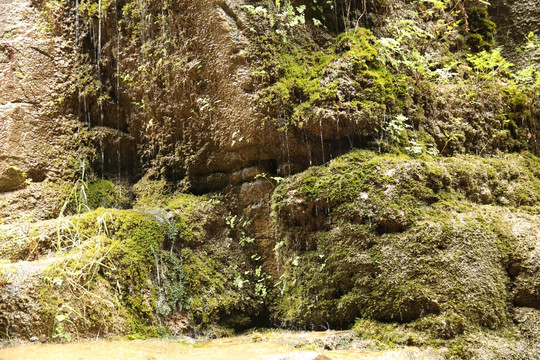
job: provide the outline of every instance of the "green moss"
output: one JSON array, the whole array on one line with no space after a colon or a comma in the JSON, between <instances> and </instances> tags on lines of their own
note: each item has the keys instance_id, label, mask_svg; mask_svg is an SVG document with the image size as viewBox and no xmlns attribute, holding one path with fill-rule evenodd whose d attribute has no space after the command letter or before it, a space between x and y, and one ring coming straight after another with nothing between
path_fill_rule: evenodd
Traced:
<instances>
[{"instance_id":1,"label":"green moss","mask_svg":"<svg viewBox=\"0 0 540 360\"><path fill-rule=\"evenodd\" d=\"M150 209L160 208L166 205L171 198L172 191L169 185L164 179L157 180L153 179L152 180L148 174L136 183L133 187L133 191L136 197L136 202L134 206L137 208Z\"/></svg>"},{"instance_id":2,"label":"green moss","mask_svg":"<svg viewBox=\"0 0 540 360\"><path fill-rule=\"evenodd\" d=\"M415 346L416 345L425 345L428 339L420 333L406 328L395 323L383 323L366 319L361 319L356 322L353 329L360 338L366 340L377 340L376 348L383 349L392 348L401 345Z\"/></svg>"},{"instance_id":3,"label":"green moss","mask_svg":"<svg viewBox=\"0 0 540 360\"><path fill-rule=\"evenodd\" d=\"M163 222L162 228L167 236L166 246L172 258L168 259L163 252L159 260L166 264L169 284L161 295L165 295L166 301L158 301L157 312L166 315L175 303L177 310L187 310L192 324L197 330L213 336L230 333L230 329L241 330L253 324L255 320L262 312L264 299L260 290L265 278L261 271L257 273L251 251L240 245L242 237L246 236L247 228L236 228L248 225L237 217L234 224L227 225L225 219L233 216L226 213L223 205L218 199L188 194L174 194L161 199L170 214L160 216ZM147 228L144 222L140 225L134 224L133 229ZM137 257L137 253L125 256L125 258ZM131 233L124 235L131 238L138 237ZM152 253L151 249L145 249L143 253ZM142 237L149 237L144 230ZM134 308L141 309L141 305L137 304ZM172 224L167 225L166 217ZM151 210L157 214L161 212L155 210ZM153 263L152 259L145 259Z\"/></svg>"},{"instance_id":4,"label":"green moss","mask_svg":"<svg viewBox=\"0 0 540 360\"><path fill-rule=\"evenodd\" d=\"M517 236L509 213L525 222L531 221L525 211L540 200L537 191L540 181L537 171L540 160L529 154L506 155L489 159L470 156L413 159L403 155L379 155L366 151L355 151L330 162L328 166L311 168L278 186L273 196L273 210L284 245L279 250L283 265L274 317L287 323L307 327L311 324L342 326L352 323L357 317L403 323L415 323L418 329L440 339L451 338L484 328L502 329L510 325L511 313L509 306L512 296L508 290L510 279L505 265L516 256L516 246L529 235Z\"/></svg>"},{"instance_id":5,"label":"green moss","mask_svg":"<svg viewBox=\"0 0 540 360\"><path fill-rule=\"evenodd\" d=\"M282 50L277 61L281 64L282 68L279 81L267 88L261 96L264 103L262 106L266 108L266 112L270 115L277 107L283 107L286 111L286 115L290 118L289 122L296 124L300 124L306 120L306 116L309 115L314 106L328 100L335 98L336 94L337 84L331 84L327 87L323 87L321 83L321 77L323 69L327 66L332 57L321 51L317 51L313 49L295 49L288 48Z\"/></svg>"},{"instance_id":6,"label":"green moss","mask_svg":"<svg viewBox=\"0 0 540 360\"><path fill-rule=\"evenodd\" d=\"M192 209L202 202L207 200L207 198L203 196L197 196L190 194L179 194L170 200L166 206L166 209L171 210L181 209L182 210L187 210Z\"/></svg>"},{"instance_id":7,"label":"green moss","mask_svg":"<svg viewBox=\"0 0 540 360\"><path fill-rule=\"evenodd\" d=\"M208 331L216 325L220 325L241 331L251 325L257 316L262 310L261 298L256 292L255 286L257 279L247 256L231 242L223 243L208 244L198 249L183 249L181 255L186 281L186 286L189 290L190 298L189 307L194 323L199 325L201 330Z\"/></svg>"},{"instance_id":8,"label":"green moss","mask_svg":"<svg viewBox=\"0 0 540 360\"><path fill-rule=\"evenodd\" d=\"M61 248L70 249L66 256L66 262L52 267L47 275L43 296L44 302L48 292L53 294L47 308L52 324L57 314L66 312L61 304L66 303L75 310L70 315L74 325L67 322L58 331L54 325L50 333L61 332L74 337L77 327L94 328L103 326L103 322L122 323L121 329L115 329L119 333L134 336L157 336L167 330L161 324L167 323L168 316L186 311L195 330L213 334L224 333L225 329L244 329L253 324L264 308L266 276L247 245L241 245L242 239L246 244L247 221L239 221L227 226L225 209L217 199L184 194L178 194L168 200L169 213L162 210L135 211L131 210L99 209L74 217L63 219L59 231ZM77 314L95 314L88 309L90 298L106 298L105 306L95 310L103 313L103 317ZM63 288L55 287L60 282Z\"/></svg>"},{"instance_id":9,"label":"green moss","mask_svg":"<svg viewBox=\"0 0 540 360\"><path fill-rule=\"evenodd\" d=\"M515 331L507 329L501 329L497 331L475 331L467 332L445 340L432 336L421 329L421 320L412 327L405 324L385 323L364 319L356 321L353 329L357 336L364 340L368 340L371 348L379 350L405 346L417 346L437 349L442 359L466 359L499 358L509 359L518 357L535 358L534 351L524 351ZM444 327L451 325L451 319L443 319L439 324Z\"/></svg>"},{"instance_id":10,"label":"green moss","mask_svg":"<svg viewBox=\"0 0 540 360\"><path fill-rule=\"evenodd\" d=\"M359 27L357 31L345 33L337 37L332 47L322 49L313 45L304 47L290 43L272 55L270 63L263 65L265 73L276 73L276 81L261 92L260 110L269 118L278 118L282 127L289 125L307 128L316 116L315 112L320 108L333 109L339 107L346 108L351 113L362 117L364 127L367 121L371 130L380 126L380 119L386 111L398 112L408 95L406 91L406 77L393 75L378 61L377 40L369 30ZM350 93L345 94L339 88L339 82L353 83Z\"/></svg>"},{"instance_id":11,"label":"green moss","mask_svg":"<svg viewBox=\"0 0 540 360\"><path fill-rule=\"evenodd\" d=\"M467 35L467 43L473 52L479 52L484 50L488 51L492 49L494 44L494 39L496 31L496 24L492 21L489 18L488 12L486 8L477 6L467 9L468 22L469 26L469 32Z\"/></svg>"},{"instance_id":12,"label":"green moss","mask_svg":"<svg viewBox=\"0 0 540 360\"><path fill-rule=\"evenodd\" d=\"M180 262L172 253L163 250L163 245L167 238L168 225L151 214L128 210L99 209L71 219L59 230L65 244L72 248L66 255L66 262L52 266L45 277L43 299L51 299L47 305L48 310L53 320L62 312L68 311L72 319L62 328L63 332L71 331L73 337L77 327L84 327L85 331L102 327L104 332L108 329L112 332L137 334L147 336L155 336L164 331L158 321L159 316L165 316L174 311L183 309L187 301L183 285L183 274ZM102 306L91 309L92 303L98 298L103 298ZM53 333L60 331L53 326ZM69 309L62 304L69 304ZM116 323L122 324L115 328Z\"/></svg>"},{"instance_id":13,"label":"green moss","mask_svg":"<svg viewBox=\"0 0 540 360\"><path fill-rule=\"evenodd\" d=\"M219 213L221 209L214 203L205 196L197 196L190 194L178 194L167 202L166 209L171 210L175 215L175 222L178 232L179 239L183 245L197 246L203 243L207 240L207 234L208 228L215 228L220 226L216 222L216 213Z\"/></svg>"},{"instance_id":14,"label":"green moss","mask_svg":"<svg viewBox=\"0 0 540 360\"><path fill-rule=\"evenodd\" d=\"M127 191L118 185L116 186L108 180L101 180L88 183L86 194L88 207L93 210L100 207L105 208L124 208L129 207L130 201Z\"/></svg>"}]
</instances>

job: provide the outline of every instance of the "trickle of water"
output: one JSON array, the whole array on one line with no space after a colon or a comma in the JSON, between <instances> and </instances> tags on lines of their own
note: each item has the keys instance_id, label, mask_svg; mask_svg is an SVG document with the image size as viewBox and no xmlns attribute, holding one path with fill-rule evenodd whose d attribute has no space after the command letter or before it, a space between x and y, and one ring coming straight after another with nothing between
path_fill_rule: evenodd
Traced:
<instances>
[{"instance_id":1,"label":"trickle of water","mask_svg":"<svg viewBox=\"0 0 540 360\"><path fill-rule=\"evenodd\" d=\"M338 148L338 155L339 155L343 153L342 150L341 141L340 130L339 117L337 120L337 130Z\"/></svg>"},{"instance_id":2,"label":"trickle of water","mask_svg":"<svg viewBox=\"0 0 540 360\"><path fill-rule=\"evenodd\" d=\"M79 43L79 0L76 0L75 11L75 24L76 32L75 30L76 39L75 37L76 42L75 51L77 51L77 49L76 48Z\"/></svg>"},{"instance_id":3,"label":"trickle of water","mask_svg":"<svg viewBox=\"0 0 540 360\"><path fill-rule=\"evenodd\" d=\"M289 146L288 133L288 128L287 126L285 132L286 138L286 142L287 160L287 168L288 174L289 176L291 175L291 171L290 154Z\"/></svg>"},{"instance_id":4,"label":"trickle of water","mask_svg":"<svg viewBox=\"0 0 540 360\"><path fill-rule=\"evenodd\" d=\"M96 61L97 75L100 80L101 77L101 67L100 60L102 48L101 49L102 26L102 5L101 0L99 0L98 5L98 37L97 46ZM101 179L105 178L104 177L105 158L103 142L103 137L100 137L99 146L100 150L101 168ZM99 93L100 98L98 102L99 103L100 117L100 126L103 126L104 114L102 100L101 101L102 93L102 89L100 86Z\"/></svg>"},{"instance_id":5,"label":"trickle of water","mask_svg":"<svg viewBox=\"0 0 540 360\"><path fill-rule=\"evenodd\" d=\"M333 158L332 148L332 144L330 141L328 146L329 148L329 157L330 159L328 160L332 160Z\"/></svg>"},{"instance_id":6,"label":"trickle of water","mask_svg":"<svg viewBox=\"0 0 540 360\"><path fill-rule=\"evenodd\" d=\"M329 202L329 198L327 196L326 201L327 205L325 211L325 215L329 217L330 217L331 209L330 211L331 207Z\"/></svg>"},{"instance_id":7,"label":"trickle of water","mask_svg":"<svg viewBox=\"0 0 540 360\"><path fill-rule=\"evenodd\" d=\"M118 179L120 182L121 178L121 158L120 143L120 139L118 139L117 150L117 171Z\"/></svg>"},{"instance_id":8,"label":"trickle of water","mask_svg":"<svg viewBox=\"0 0 540 360\"><path fill-rule=\"evenodd\" d=\"M141 32L140 30L141 38L141 48L145 46L146 40L145 42L146 35L145 37L146 25L145 21L146 15L146 11L145 4L144 0L140 0L141 18ZM145 52L141 50L143 64L145 64Z\"/></svg>"},{"instance_id":9,"label":"trickle of water","mask_svg":"<svg viewBox=\"0 0 540 360\"><path fill-rule=\"evenodd\" d=\"M322 156L322 163L324 164L326 161L325 162L324 144L323 134L322 125L322 118L319 119L320 133L321 148Z\"/></svg>"},{"instance_id":10,"label":"trickle of water","mask_svg":"<svg viewBox=\"0 0 540 360\"><path fill-rule=\"evenodd\" d=\"M99 146L100 148L101 170L101 178L103 181L104 177L104 168L105 160L104 151L103 140L100 138Z\"/></svg>"},{"instance_id":11,"label":"trickle of water","mask_svg":"<svg viewBox=\"0 0 540 360\"><path fill-rule=\"evenodd\" d=\"M90 126L91 122L91 119L86 96L83 96L83 107L84 113L86 117L86 121L88 126Z\"/></svg>"},{"instance_id":12,"label":"trickle of water","mask_svg":"<svg viewBox=\"0 0 540 360\"><path fill-rule=\"evenodd\" d=\"M120 40L121 32L119 28L118 17L118 7L117 0L115 0L115 8L116 30L116 93L116 106L117 116L116 116L118 136L117 141L117 167L118 179L121 180L121 140L120 136L121 124L120 93Z\"/></svg>"},{"instance_id":13,"label":"trickle of water","mask_svg":"<svg viewBox=\"0 0 540 360\"><path fill-rule=\"evenodd\" d=\"M162 35L163 41L167 40L166 39L165 22L165 16L164 12L165 8L164 0L162 0L161 10L161 14L162 18L161 17ZM167 57L167 49L165 45L164 50L164 56Z\"/></svg>"},{"instance_id":14,"label":"trickle of water","mask_svg":"<svg viewBox=\"0 0 540 360\"><path fill-rule=\"evenodd\" d=\"M98 76L100 76L100 66L101 46L101 37L102 23L101 4L101 0L99 0L98 5L98 35L97 52L96 56L97 62L97 68Z\"/></svg>"}]
</instances>

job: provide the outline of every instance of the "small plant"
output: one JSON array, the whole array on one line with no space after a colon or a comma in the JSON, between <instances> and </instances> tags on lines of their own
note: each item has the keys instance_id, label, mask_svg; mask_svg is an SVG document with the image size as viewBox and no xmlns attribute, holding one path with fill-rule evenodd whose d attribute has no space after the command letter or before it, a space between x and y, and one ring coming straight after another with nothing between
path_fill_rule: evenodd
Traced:
<instances>
[{"instance_id":1,"label":"small plant","mask_svg":"<svg viewBox=\"0 0 540 360\"><path fill-rule=\"evenodd\" d=\"M243 5L239 8L243 10L254 20L265 23L267 28L274 29L274 33L281 37L281 41L287 41L288 36L290 36L295 28L300 26L304 26L306 22L305 14L306 6L304 5L296 6L292 5L291 1L287 0L283 3L279 0L275 1L270 1L264 6Z\"/></svg>"},{"instance_id":2,"label":"small plant","mask_svg":"<svg viewBox=\"0 0 540 360\"><path fill-rule=\"evenodd\" d=\"M57 339L69 342L73 339L71 333L67 331L67 327L74 327L78 338L78 331L75 323L71 320L71 316L74 315L78 316L80 319L84 317L72 307L68 304L64 304L58 309L54 319L54 330L53 339Z\"/></svg>"},{"instance_id":3,"label":"small plant","mask_svg":"<svg viewBox=\"0 0 540 360\"><path fill-rule=\"evenodd\" d=\"M402 144L405 139L404 135L406 130L412 129L412 126L407 123L410 120L405 116L400 114L391 120L383 126L383 134L387 136L389 143L397 145Z\"/></svg>"},{"instance_id":4,"label":"small plant","mask_svg":"<svg viewBox=\"0 0 540 360\"><path fill-rule=\"evenodd\" d=\"M509 69L515 65L505 60L501 53L501 48L498 48L490 52L484 51L474 55L469 55L467 59L471 64L476 75L476 83L480 84L488 80L495 82L502 77L509 77Z\"/></svg>"},{"instance_id":5,"label":"small plant","mask_svg":"<svg viewBox=\"0 0 540 360\"><path fill-rule=\"evenodd\" d=\"M267 180L274 188L285 179L282 177L274 176L270 176L264 172L261 173L257 174L255 177L255 179L257 179L261 178Z\"/></svg>"},{"instance_id":6,"label":"small plant","mask_svg":"<svg viewBox=\"0 0 540 360\"><path fill-rule=\"evenodd\" d=\"M465 139L465 135L461 133L450 133L450 134L445 131L444 132L446 139L445 143L441 151L441 153L444 153L445 150L449 144L454 143L458 144L461 141Z\"/></svg>"},{"instance_id":7,"label":"small plant","mask_svg":"<svg viewBox=\"0 0 540 360\"><path fill-rule=\"evenodd\" d=\"M87 194L88 186L87 174L89 167L89 165L86 159L81 160L79 168L80 176L77 180L73 186L60 211L60 216L63 217L65 213L69 206L74 205L75 209L74 209L77 214L80 214L91 210L87 204L88 202Z\"/></svg>"}]
</instances>

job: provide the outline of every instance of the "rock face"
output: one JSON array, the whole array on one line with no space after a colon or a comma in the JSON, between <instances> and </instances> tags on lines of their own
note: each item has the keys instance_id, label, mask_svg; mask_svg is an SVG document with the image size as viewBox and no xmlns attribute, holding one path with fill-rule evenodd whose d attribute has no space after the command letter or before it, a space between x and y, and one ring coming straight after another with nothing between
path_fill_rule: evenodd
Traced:
<instances>
[{"instance_id":1,"label":"rock face","mask_svg":"<svg viewBox=\"0 0 540 360\"><path fill-rule=\"evenodd\" d=\"M492 6L490 12L495 21L498 23L498 37L505 47L505 54L513 61L522 66L530 66L530 59L526 57L516 54L514 50L518 47L524 46L527 42L526 38L531 31L537 35L540 33L540 10L537 5L533 0L524 1L508 0L497 0L492 2ZM540 57L536 52L534 59L536 62Z\"/></svg>"},{"instance_id":2,"label":"rock face","mask_svg":"<svg viewBox=\"0 0 540 360\"><path fill-rule=\"evenodd\" d=\"M490 159L454 158L435 163L394 158L376 157L369 153L356 152L338 159L325 168L313 168L280 186L273 195L275 218L283 230L282 262L283 301L278 307L282 313L278 318L304 324L347 323L358 317L369 317L384 321L412 322L418 319L430 321L443 317L440 336L454 336L474 324L495 328L506 325L512 311L505 310L510 300L518 306L538 307L537 284L532 276L537 266L535 251L539 238L533 230L538 224L538 217L519 210L520 206L535 206L537 195L529 194L526 200L521 198L521 186L535 188L538 178L521 165L530 161L523 158ZM538 166L537 161L532 159L530 170ZM468 299L458 300L460 293Z\"/></svg>"},{"instance_id":3,"label":"rock face","mask_svg":"<svg viewBox=\"0 0 540 360\"><path fill-rule=\"evenodd\" d=\"M257 2L237 0L131 1L0 1L0 260L16 264L0 264L0 329L9 328L4 336L44 339L134 333L147 335L204 331L215 336L264 324L311 329L351 326L359 318L355 330L384 344L448 346L448 357L487 357L463 346L493 341L492 358L510 358L526 347L526 358L537 358L540 333L534 323L540 310L538 226L540 175L539 159L525 150L539 153L538 74L517 81L500 52L482 52L465 41L464 12L446 11L440 1L337 1L306 7L305 1ZM515 39L537 26L537 14L522 14L535 4L500 0L490 10L517 14L511 19L497 18L502 29L517 21ZM476 14L478 32L466 38L488 48L493 34L484 4L467 4L467 12ZM34 222L60 215L58 221ZM98 209L102 207L131 208L138 210ZM40 324L27 330L25 322Z\"/></svg>"},{"instance_id":4,"label":"rock face","mask_svg":"<svg viewBox=\"0 0 540 360\"><path fill-rule=\"evenodd\" d=\"M481 328L502 329L516 323L521 342L504 350L504 334L484 349L493 358L518 356L522 347L531 349L524 357L530 359L538 357L538 328L532 329L526 314L535 318L538 314L538 246L540 239L536 230L540 223L537 211L538 194L531 192L522 199L523 189L537 188L539 179L536 170L540 164L536 158L516 155L488 159L461 157L436 160L417 160L358 151L334 160L327 167L314 167L290 178L277 188L273 197L273 215L279 230L277 256L280 270L275 318L290 325L336 327L358 318L401 323L402 331L412 331L398 342L424 342L414 334L419 329L439 338L450 339L476 332ZM360 334L378 333L384 339L389 330L369 322L357 324ZM482 358L479 352L465 357Z\"/></svg>"},{"instance_id":5,"label":"rock face","mask_svg":"<svg viewBox=\"0 0 540 360\"><path fill-rule=\"evenodd\" d=\"M306 10L299 1L284 8L255 6L239 0L202 2L192 1L171 4L122 0L73 4L37 1L5 3L2 51L2 111L0 185L2 191L20 189L28 180L35 183L73 173L86 156L99 177L122 177L134 183L146 174L162 178L198 194L252 182L258 174L287 176L325 162L355 147L404 141L405 137L392 135L396 128L422 130L422 145L417 134L410 137L417 145L411 148L445 152L488 152L523 149L530 143L536 147L536 132L532 114L515 113L530 104L514 104L517 98L492 92L483 82L465 98L456 95L462 90L442 75L457 76L444 63L407 65L410 61L391 57L387 46L398 46L402 52L413 51L419 59L428 56L438 62L460 44L456 20L444 13L437 13L441 21L451 24L442 42L425 35L422 45L406 42L415 35L401 36L387 18L396 17L418 24L417 32L435 33L436 21L419 15L434 10L418 4L409 12L399 1L391 5L335 3L344 10L348 5L349 17L325 18L337 11L328 5ZM349 28L351 20L363 12L362 24L372 26L377 37L366 29L336 38L330 29ZM376 38L401 40L393 45L381 42ZM324 17L327 29L313 25ZM81 150L91 139L93 150Z\"/></svg>"},{"instance_id":6,"label":"rock face","mask_svg":"<svg viewBox=\"0 0 540 360\"><path fill-rule=\"evenodd\" d=\"M70 72L65 61L70 57L58 47L64 42L56 40L46 33L46 23L37 10L31 8L28 1L2 1L2 19L0 31L1 69L1 82L0 103L1 109L0 146L2 175L7 179L12 179L11 187L8 183L1 187L3 191L12 190L21 185L21 172L25 173L36 182L43 181L47 175L49 159L59 156L54 151L54 143L59 141L54 135L58 136L60 123L51 116L46 116L47 104L58 83L65 81ZM14 167L18 167L20 171L13 171ZM61 91L57 96L63 96Z\"/></svg>"},{"instance_id":7,"label":"rock face","mask_svg":"<svg viewBox=\"0 0 540 360\"><path fill-rule=\"evenodd\" d=\"M73 66L73 56L69 42L63 38L54 36L50 31L50 26L37 9L31 6L30 1L1 1L0 6L0 214L4 217L15 209L21 209L21 204L32 196L28 192L20 191L15 195L2 193L16 191L31 183L34 194L45 193L38 184L52 178L57 179L63 176L70 177L76 160L75 153L79 135L75 134L78 124L78 120L69 115L68 101L70 92L68 87ZM56 201L44 194L41 205L34 212L37 217L49 217L50 204Z\"/></svg>"},{"instance_id":8,"label":"rock face","mask_svg":"<svg viewBox=\"0 0 540 360\"><path fill-rule=\"evenodd\" d=\"M529 90L524 88L494 91L487 79L502 85L507 80L502 72L493 78L478 59L479 69L448 67L445 58L464 46L458 17L426 4L416 4L412 11L399 1L386 6L376 3L367 5L339 2L338 7L349 7L349 15L325 20L328 26L335 20L342 27L358 30L337 35L315 24L329 14L328 4L308 10L298 1L282 7L271 4L257 6L240 0L173 3L132 2L126 1L82 4L77 10L65 5L55 5L57 11L78 24L77 30L56 19L56 27L67 37L76 37L75 46L79 52L76 107L96 135L94 167L102 176L122 175L137 180L147 173L177 183L196 193L223 190L227 186L250 182L260 173L284 177L325 162L355 147L414 141L410 148L417 151L485 153L538 147L534 104L522 104L520 94ZM403 34L394 25L393 17L418 25ZM458 77L466 78L467 96L459 96L462 86L449 80ZM363 17L373 31L357 28ZM410 59L401 59L395 52L411 53ZM419 130L421 134L404 135L406 129ZM492 32L476 36L492 37Z\"/></svg>"},{"instance_id":9,"label":"rock face","mask_svg":"<svg viewBox=\"0 0 540 360\"><path fill-rule=\"evenodd\" d=\"M80 48L90 54L90 59L82 64L89 68L87 76L78 80L85 100L79 106L87 114L92 127L103 126L113 129L133 140L122 149L112 143L113 138L103 138L97 146L104 151L102 159L96 159L97 168L108 174L121 173L130 176L139 177L152 167L171 180L182 180L188 170L194 189L201 192L220 187L229 182L249 180L256 174L248 169L263 163L270 155L261 152L264 134L254 122L252 85L247 57L248 42L244 34L245 26L236 9L238 2L232 1L188 1L166 5L148 2L143 5L122 1L115 5L109 2L97 15L81 9L79 16L85 20L81 22ZM149 19L163 15L161 22L139 21L139 12L147 14ZM99 35L89 33L90 27L102 29ZM116 161L117 154L108 148L120 151L122 163ZM93 80L101 89L95 92ZM125 150L137 156L126 157Z\"/></svg>"}]
</instances>

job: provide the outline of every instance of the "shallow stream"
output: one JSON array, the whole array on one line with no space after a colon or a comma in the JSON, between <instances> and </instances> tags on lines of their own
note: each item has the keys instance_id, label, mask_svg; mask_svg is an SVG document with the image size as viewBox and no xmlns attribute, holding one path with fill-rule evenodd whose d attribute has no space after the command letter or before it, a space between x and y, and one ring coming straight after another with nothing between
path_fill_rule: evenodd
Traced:
<instances>
[{"instance_id":1,"label":"shallow stream","mask_svg":"<svg viewBox=\"0 0 540 360\"><path fill-rule=\"evenodd\" d=\"M160 339L126 341L128 340L83 342L63 344L34 344L8 347L0 350L0 360L181 360L233 360L253 359L258 360L314 360L318 354L324 355L333 360L360 359L432 359L430 355L418 349L408 348L384 351L368 350L362 342L351 342L350 333L342 332L309 333L303 332L268 332L228 338L204 341Z\"/></svg>"}]
</instances>

